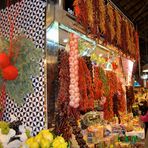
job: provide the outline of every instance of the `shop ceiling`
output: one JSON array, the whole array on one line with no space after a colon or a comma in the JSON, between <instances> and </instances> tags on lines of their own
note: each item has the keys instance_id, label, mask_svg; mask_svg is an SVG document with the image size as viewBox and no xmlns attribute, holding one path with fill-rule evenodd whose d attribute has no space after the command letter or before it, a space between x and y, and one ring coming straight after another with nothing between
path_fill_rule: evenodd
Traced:
<instances>
[{"instance_id":1,"label":"shop ceiling","mask_svg":"<svg viewBox=\"0 0 148 148\"><path fill-rule=\"evenodd\" d=\"M148 63L148 0L112 0L112 1L133 23L138 30L140 37L140 46L141 60L141 64L143 65L147 63ZM0 0L0 9L4 9L6 6L7 0ZM9 0L12 4L16 3L17 2L22 0ZM109 1L111 0L107 0L105 1ZM66 0L65 0L65 4L66 2ZM53 1L55 0L51 0ZM72 0L71 2L73 2ZM69 4L69 1L68 2Z\"/></svg>"}]
</instances>

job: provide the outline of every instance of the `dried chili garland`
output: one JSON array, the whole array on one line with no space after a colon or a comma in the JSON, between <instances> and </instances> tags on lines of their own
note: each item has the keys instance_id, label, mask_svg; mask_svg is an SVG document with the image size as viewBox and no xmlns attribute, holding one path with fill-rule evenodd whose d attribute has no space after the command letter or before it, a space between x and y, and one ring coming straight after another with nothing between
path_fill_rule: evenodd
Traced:
<instances>
[{"instance_id":1,"label":"dried chili garland","mask_svg":"<svg viewBox=\"0 0 148 148\"><path fill-rule=\"evenodd\" d=\"M116 35L117 45L120 49L122 46L122 45L121 42L122 44L121 37L121 18L120 13L116 10L115 9L115 13L116 25Z\"/></svg>"},{"instance_id":2,"label":"dried chili garland","mask_svg":"<svg viewBox=\"0 0 148 148\"><path fill-rule=\"evenodd\" d=\"M99 67L99 79L102 81L103 85L103 89L104 93L103 91L104 94L102 95L106 95L104 96L108 97L110 89L108 85L108 79L106 75L104 70L102 69L104 68Z\"/></svg>"},{"instance_id":3,"label":"dried chili garland","mask_svg":"<svg viewBox=\"0 0 148 148\"><path fill-rule=\"evenodd\" d=\"M107 6L107 12L109 19L109 26L111 37L111 43L113 44L115 38L115 34L114 21L115 23L114 14L113 8L109 3Z\"/></svg>"},{"instance_id":4,"label":"dried chili garland","mask_svg":"<svg viewBox=\"0 0 148 148\"><path fill-rule=\"evenodd\" d=\"M89 69L88 69L85 61L82 57L80 58L79 59L79 86L81 99L80 100L80 105L79 110L85 112L88 110L93 110L94 108L94 99L93 88L91 76Z\"/></svg>"},{"instance_id":5,"label":"dried chili garland","mask_svg":"<svg viewBox=\"0 0 148 148\"><path fill-rule=\"evenodd\" d=\"M87 111L88 103L87 88L86 84L86 80L84 76L83 64L84 65L85 64L83 59L81 58L79 58L79 82L80 96L81 100L80 98L80 111L86 112Z\"/></svg>"},{"instance_id":6,"label":"dried chili garland","mask_svg":"<svg viewBox=\"0 0 148 148\"><path fill-rule=\"evenodd\" d=\"M105 105L105 112L104 110L105 119L109 119L108 120L112 118L113 116L114 118L114 113L119 116L120 111L121 112L125 112L126 106L125 97L125 93L122 87L122 84L120 80L116 75L115 73L111 71L107 71L108 82L110 89L109 96L108 100ZM114 99L115 95L117 95L116 98L118 103L118 107Z\"/></svg>"},{"instance_id":7,"label":"dried chili garland","mask_svg":"<svg viewBox=\"0 0 148 148\"><path fill-rule=\"evenodd\" d=\"M96 24L97 32L96 33L97 39L99 42L100 36L100 28L99 27L100 21L99 14L100 16L99 4L98 0L93 0L95 1L95 5L96 19Z\"/></svg>"},{"instance_id":8,"label":"dried chili garland","mask_svg":"<svg viewBox=\"0 0 148 148\"><path fill-rule=\"evenodd\" d=\"M56 134L61 135L67 140L69 140L71 138L70 125L69 127L68 116L68 111L67 107L69 103L69 89L70 79L69 74L70 76L69 67L69 57L68 53L63 50L59 51L59 66L58 64L59 70L59 89L57 101L57 110L56 121L56 125L55 130Z\"/></svg>"},{"instance_id":9,"label":"dried chili garland","mask_svg":"<svg viewBox=\"0 0 148 148\"><path fill-rule=\"evenodd\" d=\"M135 45L134 38L134 26L133 28L132 24L129 24L130 29L130 33L131 47L131 53L132 57L136 59Z\"/></svg>"},{"instance_id":10,"label":"dried chili garland","mask_svg":"<svg viewBox=\"0 0 148 148\"><path fill-rule=\"evenodd\" d=\"M124 53L128 54L127 49L127 44L126 31L126 24L124 20L122 18L121 21L122 19L121 32L121 37L122 35L121 41L122 45L121 45Z\"/></svg>"},{"instance_id":11,"label":"dried chili garland","mask_svg":"<svg viewBox=\"0 0 148 148\"><path fill-rule=\"evenodd\" d=\"M87 0L86 2L88 17L88 23L92 33L94 34L95 32L95 28L96 30L95 25L95 17L93 9L93 0Z\"/></svg>"},{"instance_id":12,"label":"dried chili garland","mask_svg":"<svg viewBox=\"0 0 148 148\"><path fill-rule=\"evenodd\" d=\"M138 32L136 31L134 31L134 39L135 45L136 55L136 59L138 62L139 58L139 39Z\"/></svg>"},{"instance_id":13,"label":"dried chili garland","mask_svg":"<svg viewBox=\"0 0 148 148\"><path fill-rule=\"evenodd\" d=\"M116 46L125 54L128 56L129 55L132 57L136 58L138 51L135 54L133 48L136 46L133 38L134 38L132 34L133 34L134 29L128 21L124 18L122 16L118 11L118 10L113 9L113 8L109 3L106 7L104 0L75 0L74 3L76 15L80 23L82 23L86 30L87 32L89 29L89 33L91 32L95 38L96 36L99 41L101 35L105 38L104 43L108 43L107 42Z\"/></svg>"},{"instance_id":14,"label":"dried chili garland","mask_svg":"<svg viewBox=\"0 0 148 148\"><path fill-rule=\"evenodd\" d=\"M118 103L119 109L118 107L119 112L125 112L126 110L126 106L125 93L122 86L122 83L118 77L117 79L117 87L118 95L118 99L119 105Z\"/></svg>"},{"instance_id":15,"label":"dried chili garland","mask_svg":"<svg viewBox=\"0 0 148 148\"><path fill-rule=\"evenodd\" d=\"M103 84L99 77L99 68L95 66L94 67L94 76L93 80L94 92L94 99L96 100L100 100L103 94L103 90L102 87L103 89Z\"/></svg>"},{"instance_id":16,"label":"dried chili garland","mask_svg":"<svg viewBox=\"0 0 148 148\"><path fill-rule=\"evenodd\" d=\"M73 4L74 4L75 15L77 16L77 21L83 25L86 31L88 30L88 15L86 1L84 0L75 0Z\"/></svg>"},{"instance_id":17,"label":"dried chili garland","mask_svg":"<svg viewBox=\"0 0 148 148\"><path fill-rule=\"evenodd\" d=\"M126 20L125 24L126 23L125 27L126 25L126 39L127 45L127 49L126 53L131 54L131 44L130 33L130 29L129 24Z\"/></svg>"},{"instance_id":18,"label":"dried chili garland","mask_svg":"<svg viewBox=\"0 0 148 148\"><path fill-rule=\"evenodd\" d=\"M98 23L100 23L99 26L101 31L101 35L102 33L104 35L106 32L106 26L105 28L106 24L105 26L106 20L106 12L104 0L100 0L98 1L100 13L99 18L100 22Z\"/></svg>"}]
</instances>

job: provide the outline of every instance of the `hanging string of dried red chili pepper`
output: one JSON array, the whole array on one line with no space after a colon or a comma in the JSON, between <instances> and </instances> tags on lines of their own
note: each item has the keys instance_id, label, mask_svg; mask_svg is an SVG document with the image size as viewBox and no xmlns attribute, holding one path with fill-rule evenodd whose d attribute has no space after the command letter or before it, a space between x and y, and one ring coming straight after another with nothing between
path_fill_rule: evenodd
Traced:
<instances>
[{"instance_id":1,"label":"hanging string of dried red chili pepper","mask_svg":"<svg viewBox=\"0 0 148 148\"><path fill-rule=\"evenodd\" d=\"M107 43L111 43L111 36L110 23L110 18L108 13L108 9L106 5L105 9L106 7L105 11L106 13L105 26L106 27L105 34L105 39L104 43L107 44Z\"/></svg>"},{"instance_id":2,"label":"hanging string of dried red chili pepper","mask_svg":"<svg viewBox=\"0 0 148 148\"><path fill-rule=\"evenodd\" d=\"M103 86L102 82L99 78L99 68L95 66L94 67L94 77L93 81L94 91L94 99L96 100L100 100L103 94L103 88L102 90Z\"/></svg>"},{"instance_id":3,"label":"hanging string of dried red chili pepper","mask_svg":"<svg viewBox=\"0 0 148 148\"><path fill-rule=\"evenodd\" d=\"M77 21L84 26L84 27L87 32L88 26L88 13L86 2L88 1L82 0L75 0L73 4L74 4L74 8L76 17L77 17Z\"/></svg>"},{"instance_id":4,"label":"hanging string of dried red chili pepper","mask_svg":"<svg viewBox=\"0 0 148 148\"><path fill-rule=\"evenodd\" d=\"M123 53L127 54L128 53L127 50L127 42L126 38L127 40L126 35L126 24L124 20L123 19L122 17L121 22L122 22L121 27L121 37L122 35L121 42L121 46L123 50Z\"/></svg>"},{"instance_id":5,"label":"hanging string of dried red chili pepper","mask_svg":"<svg viewBox=\"0 0 148 148\"><path fill-rule=\"evenodd\" d=\"M58 57L58 68L59 74L58 72L59 83L59 87L57 101L57 108L56 121L56 125L55 130L56 134L60 135L62 134L65 139L68 140L71 138L71 134L69 125L68 120L68 109L67 107L69 103L69 89L70 79L69 74L70 76L69 69L69 57L68 53L63 50L59 50Z\"/></svg>"},{"instance_id":6,"label":"hanging string of dried red chili pepper","mask_svg":"<svg viewBox=\"0 0 148 148\"><path fill-rule=\"evenodd\" d=\"M115 34L114 23L115 21L113 7L109 4L108 3L106 10L107 8L107 11L109 22L108 21L110 32L110 43L113 44L114 44Z\"/></svg>"},{"instance_id":7,"label":"hanging string of dried red chili pepper","mask_svg":"<svg viewBox=\"0 0 148 148\"><path fill-rule=\"evenodd\" d=\"M134 33L134 39L135 45L136 55L136 59L138 62L140 54L139 53L139 36L137 31L132 32Z\"/></svg>"},{"instance_id":8,"label":"hanging string of dried red chili pepper","mask_svg":"<svg viewBox=\"0 0 148 148\"><path fill-rule=\"evenodd\" d=\"M94 97L93 90L92 81L89 69L88 69L85 61L82 57L80 58L79 59L79 86L81 99L80 100L80 108L79 106L80 111L86 112L88 110L93 110L94 108Z\"/></svg>"},{"instance_id":9,"label":"hanging string of dried red chili pepper","mask_svg":"<svg viewBox=\"0 0 148 148\"><path fill-rule=\"evenodd\" d=\"M97 31L96 33L97 37L98 42L100 38L100 26L99 28L100 20L99 16L100 14L99 5L98 0L95 0L96 6L96 11L95 9L96 13L96 19Z\"/></svg>"},{"instance_id":10,"label":"hanging string of dried red chili pepper","mask_svg":"<svg viewBox=\"0 0 148 148\"><path fill-rule=\"evenodd\" d=\"M106 24L105 26L106 22L106 11L105 4L104 0L98 0L99 7L100 13L99 17L100 23L99 25L101 32L102 35L105 35L106 31Z\"/></svg>"}]
</instances>

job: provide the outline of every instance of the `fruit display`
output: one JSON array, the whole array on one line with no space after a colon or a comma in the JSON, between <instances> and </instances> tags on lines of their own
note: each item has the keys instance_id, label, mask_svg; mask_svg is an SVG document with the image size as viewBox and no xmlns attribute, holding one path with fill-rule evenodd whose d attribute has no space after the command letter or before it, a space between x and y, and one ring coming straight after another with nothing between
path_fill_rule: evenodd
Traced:
<instances>
[{"instance_id":1,"label":"fruit display","mask_svg":"<svg viewBox=\"0 0 148 148\"><path fill-rule=\"evenodd\" d=\"M41 131L40 130L39 135L38 133L35 137L31 137L25 141L21 147L22 148L66 148L68 147L68 143L66 142L62 136L57 136L57 137L51 133L48 129L45 129Z\"/></svg>"}]
</instances>

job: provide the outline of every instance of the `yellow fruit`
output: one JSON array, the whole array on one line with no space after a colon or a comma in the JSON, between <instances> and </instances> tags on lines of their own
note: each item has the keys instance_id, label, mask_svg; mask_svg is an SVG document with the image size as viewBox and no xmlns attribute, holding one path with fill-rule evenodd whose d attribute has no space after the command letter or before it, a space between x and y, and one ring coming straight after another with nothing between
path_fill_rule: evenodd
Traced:
<instances>
[{"instance_id":1,"label":"yellow fruit","mask_svg":"<svg viewBox=\"0 0 148 148\"><path fill-rule=\"evenodd\" d=\"M30 137L32 138L29 138L26 142L26 143L29 147L34 141L34 137Z\"/></svg>"},{"instance_id":2,"label":"yellow fruit","mask_svg":"<svg viewBox=\"0 0 148 148\"><path fill-rule=\"evenodd\" d=\"M66 142L64 143L59 147L62 148L67 148L67 143Z\"/></svg>"},{"instance_id":3,"label":"yellow fruit","mask_svg":"<svg viewBox=\"0 0 148 148\"><path fill-rule=\"evenodd\" d=\"M41 138L40 144L41 148L50 148L50 143L51 145L50 141L44 138L42 140Z\"/></svg>"},{"instance_id":4,"label":"yellow fruit","mask_svg":"<svg viewBox=\"0 0 148 148\"><path fill-rule=\"evenodd\" d=\"M31 148L39 148L41 146L37 143L39 142L34 142L28 147Z\"/></svg>"},{"instance_id":5,"label":"yellow fruit","mask_svg":"<svg viewBox=\"0 0 148 148\"><path fill-rule=\"evenodd\" d=\"M41 139L43 138L42 134L39 134L35 136L34 140L39 143L40 143Z\"/></svg>"},{"instance_id":6,"label":"yellow fruit","mask_svg":"<svg viewBox=\"0 0 148 148\"><path fill-rule=\"evenodd\" d=\"M42 132L42 136L46 139L47 139L51 142L50 143L53 141L53 136L51 132L50 134L50 132L46 130Z\"/></svg>"},{"instance_id":7,"label":"yellow fruit","mask_svg":"<svg viewBox=\"0 0 148 148\"><path fill-rule=\"evenodd\" d=\"M54 148L59 148L60 144L61 144L60 141L56 140L54 140L52 145L53 147Z\"/></svg>"},{"instance_id":8,"label":"yellow fruit","mask_svg":"<svg viewBox=\"0 0 148 148\"><path fill-rule=\"evenodd\" d=\"M59 136L58 136L55 138L59 141L61 142L59 143L65 143L65 141L63 137Z\"/></svg>"}]
</instances>

